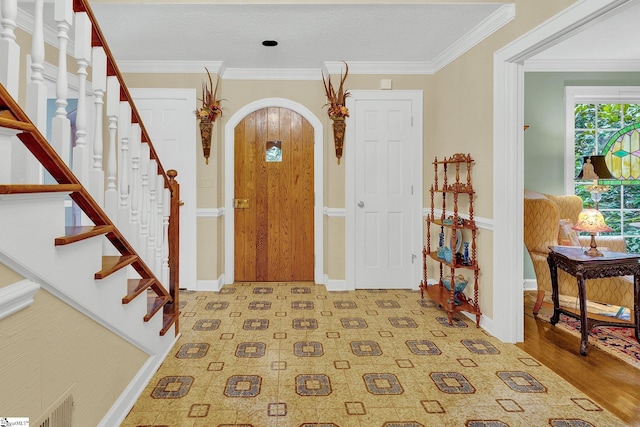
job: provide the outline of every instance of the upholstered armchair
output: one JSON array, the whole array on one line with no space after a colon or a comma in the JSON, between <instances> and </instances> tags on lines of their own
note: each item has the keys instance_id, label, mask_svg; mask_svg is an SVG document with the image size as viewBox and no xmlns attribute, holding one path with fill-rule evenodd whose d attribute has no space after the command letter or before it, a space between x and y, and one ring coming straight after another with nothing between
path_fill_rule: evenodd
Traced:
<instances>
[{"instance_id":1,"label":"upholstered armchair","mask_svg":"<svg viewBox=\"0 0 640 427\"><path fill-rule=\"evenodd\" d=\"M557 246L560 228L560 220L565 219L573 224L577 223L578 216L583 207L581 198L574 195L563 195L557 196L525 191L524 206L524 242L532 261L537 282L538 293L536 303L533 310L534 314L538 313L546 292L551 293L551 280L547 258L549 251L548 246ZM600 279L590 279L587 283L587 300L630 308L633 308L633 282L632 277L612 277ZM575 277L559 269L558 276L559 295L577 298L577 286ZM599 247L618 252L626 252L626 246L624 238L619 236L600 236L595 239ZM579 236L579 244L584 247L589 247L590 236Z\"/></svg>"}]
</instances>

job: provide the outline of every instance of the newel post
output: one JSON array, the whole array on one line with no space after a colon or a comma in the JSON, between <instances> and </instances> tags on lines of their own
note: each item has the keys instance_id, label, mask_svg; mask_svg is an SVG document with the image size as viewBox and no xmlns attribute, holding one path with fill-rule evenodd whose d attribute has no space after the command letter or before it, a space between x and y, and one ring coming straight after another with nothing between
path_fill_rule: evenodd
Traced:
<instances>
[{"instance_id":1,"label":"newel post","mask_svg":"<svg viewBox=\"0 0 640 427\"><path fill-rule=\"evenodd\" d=\"M167 171L167 176L169 177L170 203L170 215L168 229L169 287L169 291L173 299L171 306L172 313L176 315L176 334L179 330L178 320L179 320L179 236L180 210L181 203L180 199L180 185L175 179L178 174L176 170L172 169Z\"/></svg>"}]
</instances>

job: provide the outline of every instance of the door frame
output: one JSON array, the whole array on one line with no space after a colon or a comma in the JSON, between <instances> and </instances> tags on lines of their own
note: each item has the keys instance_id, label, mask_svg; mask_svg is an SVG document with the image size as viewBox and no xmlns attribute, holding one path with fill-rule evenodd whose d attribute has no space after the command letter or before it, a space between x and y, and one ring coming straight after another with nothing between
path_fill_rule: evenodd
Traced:
<instances>
[{"instance_id":1,"label":"door frame","mask_svg":"<svg viewBox=\"0 0 640 427\"><path fill-rule=\"evenodd\" d=\"M324 268L323 255L324 249L323 212L323 126L319 118L305 106L294 101L284 98L265 98L247 104L241 108L229 118L224 127L225 136L224 173L224 214L225 218L224 227L224 252L225 258L224 263L225 267L222 282L231 285L234 281L234 252L235 248L234 233L234 220L233 209L235 166L235 128L247 115L261 109L269 107L278 107L290 109L301 115L310 123L314 130L314 257L315 261L314 270L314 282L322 285Z\"/></svg>"},{"instance_id":2,"label":"door frame","mask_svg":"<svg viewBox=\"0 0 640 427\"><path fill-rule=\"evenodd\" d=\"M493 233L493 317L488 325L480 325L503 342L520 342L524 340L523 263L524 250L522 241L523 231L524 155L524 77L527 59L580 31L582 27L632 4L630 0L580 0L494 53L493 68L493 222L496 226Z\"/></svg>"},{"instance_id":3,"label":"door frame","mask_svg":"<svg viewBox=\"0 0 640 427\"><path fill-rule=\"evenodd\" d=\"M179 273L180 279L180 286L189 290L198 290L197 269L197 180L197 174L194 168L190 173L178 169L177 180L181 187L180 196L184 204L180 209L180 269ZM172 100L190 108L183 111L191 111L191 107L196 105L196 93L195 89L173 88L130 88L129 90L134 102L139 102L143 100ZM196 137L196 130L192 115L183 112L182 130L176 133L182 136L182 141L194 141ZM181 155L187 157L190 164L196 161L196 145L185 143L181 151ZM160 160L167 168L168 160L161 158ZM122 155L118 151L118 156Z\"/></svg>"},{"instance_id":4,"label":"door frame","mask_svg":"<svg viewBox=\"0 0 640 427\"><path fill-rule=\"evenodd\" d=\"M412 124L414 131L412 145L414 164L413 174L414 196L412 206L411 233L414 239L411 243L412 251L416 255L412 270L412 275L416 290L422 275L422 265L421 258L423 239L423 229L422 225L423 211L423 90L351 90L347 103L351 113L354 118L358 100L410 100L412 104ZM352 153L353 145L347 143L344 148L345 152L344 158L345 164L345 223L345 290L356 290L356 235L355 218L356 214L355 175L355 160ZM348 142L354 140L355 134L355 126L348 123L345 138Z\"/></svg>"}]
</instances>

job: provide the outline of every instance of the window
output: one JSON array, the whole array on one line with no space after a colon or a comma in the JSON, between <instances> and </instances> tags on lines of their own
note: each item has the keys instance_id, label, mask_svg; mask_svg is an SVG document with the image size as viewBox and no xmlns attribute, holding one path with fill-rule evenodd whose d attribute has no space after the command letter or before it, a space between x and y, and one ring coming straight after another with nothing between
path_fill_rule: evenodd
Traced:
<instances>
[{"instance_id":1,"label":"window","mask_svg":"<svg viewBox=\"0 0 640 427\"><path fill-rule=\"evenodd\" d=\"M640 88L630 87L566 87L567 123L573 123L573 126L567 126L567 164L565 168L572 176L568 181L573 187L569 189L582 198L585 207L594 207L594 202L587 188L592 183L575 179L582 168L584 156L595 155L603 155L607 165L614 178L598 181L599 185L606 185L610 189L603 194L597 208L603 213L607 224L614 230L607 235L621 235L626 238L627 250L631 252L640 252Z\"/></svg>"}]
</instances>

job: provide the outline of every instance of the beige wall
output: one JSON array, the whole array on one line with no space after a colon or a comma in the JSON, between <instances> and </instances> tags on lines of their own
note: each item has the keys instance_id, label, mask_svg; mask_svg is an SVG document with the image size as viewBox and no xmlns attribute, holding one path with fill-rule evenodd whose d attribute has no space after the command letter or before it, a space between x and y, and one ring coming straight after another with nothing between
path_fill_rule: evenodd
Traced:
<instances>
[{"instance_id":1,"label":"beige wall","mask_svg":"<svg viewBox=\"0 0 640 427\"><path fill-rule=\"evenodd\" d=\"M493 53L576 1L562 0L551 2L542 2L531 0L515 0L516 18L497 32L433 75L418 76L404 75L350 75L345 86L351 90L379 88L379 78L392 78L394 89L418 89L424 91L424 112L425 206L429 205L428 190L432 177L430 161L436 156L440 157L458 152L470 153L476 161L473 171L476 196L475 215L491 220L493 213L492 179L493 163ZM198 208L223 208L224 171L223 128L226 119L247 103L267 97L287 98L305 105L325 123L324 201L326 207L337 208L344 207L345 181L344 165L337 166L334 156L329 122L322 107L325 102L322 81L264 81L222 80L219 92L223 100L224 114L217 124L214 139L214 156L206 166L201 156L196 166L200 187L197 192ZM224 255L222 238L224 218L198 218L198 280L214 280L223 273ZM325 218L325 273L332 279L344 279L344 220L340 218ZM130 88L145 87L193 88L199 93L205 73L200 74L125 74L125 80ZM478 257L481 267L481 307L484 313L491 316L493 311L492 302L492 233L488 230L481 230L478 242ZM56 63L48 51L46 60ZM77 67L69 61L70 70Z\"/></svg>"},{"instance_id":2,"label":"beige wall","mask_svg":"<svg viewBox=\"0 0 640 427\"><path fill-rule=\"evenodd\" d=\"M146 355L44 291L39 291L32 306L0 322L0 349L3 355L0 374L6 386L0 392L3 412L35 418L70 385L75 383L76 415L80 425L95 425L146 360ZM424 91L424 113L425 207L429 202L428 190L432 181L432 159L460 152L470 153L476 160L473 172L476 193L476 216L491 220L493 216L492 156L493 152L493 53L572 3L576 0L539 1L535 0L515 0L517 18L501 30L435 74L427 76L376 76L350 75L346 87L352 90L377 89L380 78L393 78L393 89L419 89ZM325 102L321 81L226 81L221 83L224 113L216 127L213 156L208 167L200 156L196 168L199 182L209 183L198 189L198 208L221 208L223 204L223 126L226 119L248 102L267 97L289 98L304 105L325 122L324 200L327 208L344 208L345 180L344 164L338 167L333 151L329 122L322 107ZM198 280L216 279L223 271L223 218L198 218ZM344 279L344 218L325 218L325 272L332 279ZM493 317L493 236L491 230L479 230L478 257L481 268L480 283L480 308L488 317ZM193 88L199 92L205 72L198 74L126 74L125 79L129 87ZM29 37L17 31L23 51L29 51ZM6 285L17 278L12 272L0 272ZM57 58L47 48L47 61L56 64ZM69 60L69 70L76 71L75 61ZM21 385L17 394L11 384Z\"/></svg>"},{"instance_id":3,"label":"beige wall","mask_svg":"<svg viewBox=\"0 0 640 427\"><path fill-rule=\"evenodd\" d=\"M0 287L8 286L24 279L23 277L8 267L3 264L0 264Z\"/></svg>"},{"instance_id":4,"label":"beige wall","mask_svg":"<svg viewBox=\"0 0 640 427\"><path fill-rule=\"evenodd\" d=\"M432 85L432 97L425 100L428 105L424 112L433 116L425 118L425 130L425 158L429 161L457 152L469 153L475 160L473 171L473 181L476 194L475 205L475 215L482 218L493 219L493 57L495 52L573 3L575 0L565 0L553 2L541 2L529 0L516 0L516 17L513 21L434 75ZM480 267L479 295L481 312L493 318L493 236L491 231L481 229L478 234L478 260ZM428 173L425 177L425 191L430 187L431 179ZM429 171L427 163L424 171ZM501 224L493 224L495 229Z\"/></svg>"},{"instance_id":5,"label":"beige wall","mask_svg":"<svg viewBox=\"0 0 640 427\"><path fill-rule=\"evenodd\" d=\"M569 5L574 0L540 3L529 0L520 0L516 2L516 18L496 33L433 75L349 75L345 86L350 90L378 90L380 78L392 78L394 89L422 90L424 94L424 207L429 206L429 188L433 179L432 160L459 152L468 153L474 158L473 180L476 193L474 215L489 220L493 217L493 58L494 52ZM207 167L202 160L197 164L198 182L203 176L213 181L212 188L198 188L198 208L223 208L224 140L224 122L246 104L263 98L276 97L286 98L304 105L321 119L324 125L324 205L330 208L343 208L345 201L345 165L337 165L334 153L330 123L323 107L326 101L321 80L309 81L265 81L221 80L219 94L223 101L223 115L216 124L214 156ZM198 222L198 280L213 280L224 272L223 235L224 218L200 218ZM345 279L345 240L344 217L325 218L325 272L331 280ZM491 317L493 312L492 255L493 250L492 231L484 229L478 233L478 259L481 267L480 278L480 298L482 312ZM198 90L205 76L204 69L202 74L191 75L169 74L126 74L125 79L129 87L192 87ZM461 203L461 211L467 208Z\"/></svg>"},{"instance_id":6,"label":"beige wall","mask_svg":"<svg viewBox=\"0 0 640 427\"><path fill-rule=\"evenodd\" d=\"M74 411L74 426L96 426L147 360L149 356L45 291L41 290L36 293L34 304L0 321L0 351L2 358L0 374L4 386L0 388L0 409L4 415L29 417L33 422L69 388L73 385Z\"/></svg>"}]
</instances>

